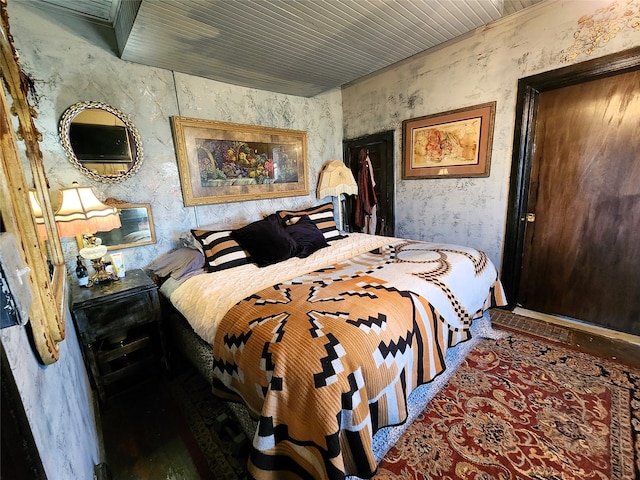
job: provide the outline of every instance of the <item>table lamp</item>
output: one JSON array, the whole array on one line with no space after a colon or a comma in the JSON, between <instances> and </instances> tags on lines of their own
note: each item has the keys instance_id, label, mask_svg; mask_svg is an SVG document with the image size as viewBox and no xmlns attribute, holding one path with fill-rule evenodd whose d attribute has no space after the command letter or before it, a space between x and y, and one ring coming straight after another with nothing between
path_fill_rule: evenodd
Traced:
<instances>
[{"instance_id":1,"label":"table lamp","mask_svg":"<svg viewBox=\"0 0 640 480\"><path fill-rule=\"evenodd\" d=\"M343 231L342 201L340 197L342 193L354 195L358 193L358 186L350 169L340 160L332 160L326 164L321 171L317 189L317 197L322 198L328 196L337 197L338 202L339 231Z\"/></svg>"},{"instance_id":2,"label":"table lamp","mask_svg":"<svg viewBox=\"0 0 640 480\"><path fill-rule=\"evenodd\" d=\"M61 205L54 216L57 229L60 237L74 237L81 234L84 246L79 253L83 258L91 260L95 273L90 277L88 286L118 279L115 273L106 271L105 266L102 260L107 251L107 247L94 234L99 231L108 231L121 226L118 209L105 205L97 199L91 187L80 187L75 181L71 188L61 189L62 199ZM46 239L46 233L42 219L42 212L34 194L30 191L30 200L39 233Z\"/></svg>"}]
</instances>

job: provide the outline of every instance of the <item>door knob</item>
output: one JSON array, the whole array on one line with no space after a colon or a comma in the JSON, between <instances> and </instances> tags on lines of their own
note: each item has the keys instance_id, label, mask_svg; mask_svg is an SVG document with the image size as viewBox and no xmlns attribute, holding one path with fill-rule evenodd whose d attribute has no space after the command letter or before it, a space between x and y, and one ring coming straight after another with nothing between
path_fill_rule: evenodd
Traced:
<instances>
[{"instance_id":1,"label":"door knob","mask_svg":"<svg viewBox=\"0 0 640 480\"><path fill-rule=\"evenodd\" d=\"M526 218L526 220L528 223L532 223L536 221L535 220L536 217L534 213L527 213Z\"/></svg>"}]
</instances>

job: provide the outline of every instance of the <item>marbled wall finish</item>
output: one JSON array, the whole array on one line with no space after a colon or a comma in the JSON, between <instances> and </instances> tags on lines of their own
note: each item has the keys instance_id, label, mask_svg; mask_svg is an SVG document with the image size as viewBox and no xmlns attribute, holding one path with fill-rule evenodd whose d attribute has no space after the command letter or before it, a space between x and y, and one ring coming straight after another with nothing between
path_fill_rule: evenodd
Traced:
<instances>
[{"instance_id":1,"label":"marbled wall finish","mask_svg":"<svg viewBox=\"0 0 640 480\"><path fill-rule=\"evenodd\" d=\"M90 25L85 32L70 32L60 23L28 4L17 3L10 6L11 23L23 68L34 77L40 98L38 126L44 134L42 147L55 208L59 202L57 190L69 186L73 181L92 186L100 199L111 197L136 203L150 203L158 242L154 245L126 249L122 251L127 268L143 267L160 254L176 246L179 235L200 224L256 220L276 209L316 203L315 188L320 169L328 160L341 158L342 126L341 95L339 89L311 98L291 96L230 85L192 76L123 61L110 50L107 43L100 43ZM176 115L307 131L310 187L309 196L287 197L262 201L237 202L184 208L169 117ZM116 184L104 184L85 177L70 163L58 139L57 124L62 113L72 104L84 100L102 101L119 109L129 116L138 129L143 142L144 161L139 171L132 179ZM73 267L77 248L73 239L63 239L63 246L69 267Z\"/></svg>"},{"instance_id":2,"label":"marbled wall finish","mask_svg":"<svg viewBox=\"0 0 640 480\"><path fill-rule=\"evenodd\" d=\"M101 456L98 440L96 413L93 408L93 395L84 365L80 348L70 315L67 315L66 339L60 343L60 360L52 365L44 367L39 364L27 336L25 327L16 326L0 330L0 339L5 349L8 361L11 366L46 474L49 479L69 479L88 480L93 479L94 465L104 461Z\"/></svg>"},{"instance_id":3,"label":"marbled wall finish","mask_svg":"<svg viewBox=\"0 0 640 480\"><path fill-rule=\"evenodd\" d=\"M58 191L75 181L93 187L100 199L112 197L137 203L151 203L158 243L152 245L122 250L127 268L144 267L158 255L175 247L181 234L198 225L255 220L278 209L316 204L315 189L320 169L328 160L341 158L342 126L341 93L337 90L311 98L290 96L229 85L123 61L113 52L107 31L87 23L85 30L72 32L65 28L64 21L35 8L32 2L10 0L8 8L11 28L23 69L33 77L39 98L37 125L44 137L41 147L55 207L59 204ZM308 131L310 195L257 201L231 203L184 208L169 118L178 115ZM49 478L93 479L93 465L101 461L97 438L91 394L72 322L69 320L59 362L49 367L40 367L31 351L24 327L13 327L0 333L23 399ZM127 114L136 125L143 140L145 159L140 171L130 180L114 185L95 182L82 175L68 160L58 138L57 128L60 116L71 104L86 100L101 101L112 105ZM63 248L69 268L73 266L77 248L74 239L63 239Z\"/></svg>"},{"instance_id":4,"label":"marbled wall finish","mask_svg":"<svg viewBox=\"0 0 640 480\"><path fill-rule=\"evenodd\" d=\"M463 39L421 54L388 70L343 88L342 96L345 139L355 138L376 132L395 130L396 218L396 236L415 239L471 245L484 250L498 267L501 263L509 184L518 79L640 45L640 30L637 23L640 1L612 1L545 2L479 29ZM478 178L402 180L402 120L418 117L475 105L492 101L497 103L490 178Z\"/></svg>"}]
</instances>

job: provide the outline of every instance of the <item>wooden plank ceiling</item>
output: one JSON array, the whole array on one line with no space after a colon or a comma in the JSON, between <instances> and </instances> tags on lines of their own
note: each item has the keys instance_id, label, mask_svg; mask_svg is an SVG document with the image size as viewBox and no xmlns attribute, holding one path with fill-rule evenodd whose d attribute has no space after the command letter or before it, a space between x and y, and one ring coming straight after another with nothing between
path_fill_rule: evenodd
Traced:
<instances>
[{"instance_id":1,"label":"wooden plank ceiling","mask_svg":"<svg viewBox=\"0 0 640 480\"><path fill-rule=\"evenodd\" d=\"M133 62L203 77L227 83L288 94L309 97L343 85L462 35L499 18L535 4L541 0L162 0L41 0L114 27L121 58Z\"/></svg>"}]
</instances>

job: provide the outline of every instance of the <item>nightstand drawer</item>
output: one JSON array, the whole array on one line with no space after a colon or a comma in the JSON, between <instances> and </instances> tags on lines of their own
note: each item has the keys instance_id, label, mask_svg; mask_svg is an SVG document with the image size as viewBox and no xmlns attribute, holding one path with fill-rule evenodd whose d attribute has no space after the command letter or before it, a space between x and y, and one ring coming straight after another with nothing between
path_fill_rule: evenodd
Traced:
<instances>
[{"instance_id":1,"label":"nightstand drawer","mask_svg":"<svg viewBox=\"0 0 640 480\"><path fill-rule=\"evenodd\" d=\"M106 387L131 377L139 372L142 379L147 375L149 370L153 365L157 356L157 342L154 336L154 330L149 325L145 325L131 330L112 340L107 339L101 342L96 342L94 347L96 360L102 381Z\"/></svg>"},{"instance_id":2,"label":"nightstand drawer","mask_svg":"<svg viewBox=\"0 0 640 480\"><path fill-rule=\"evenodd\" d=\"M72 284L72 313L80 339L84 357L93 383L103 403L109 394L145 380L153 373L159 373L161 365L166 362L166 351L161 322L159 297L157 287L153 282L141 269L128 270L126 277L112 283L85 288Z\"/></svg>"},{"instance_id":3,"label":"nightstand drawer","mask_svg":"<svg viewBox=\"0 0 640 480\"><path fill-rule=\"evenodd\" d=\"M157 311L150 296L150 292L145 292L123 297L110 302L102 302L97 305L88 306L75 312L79 328L84 332L87 340L92 341L97 338L110 335L129 328L156 320Z\"/></svg>"}]
</instances>

